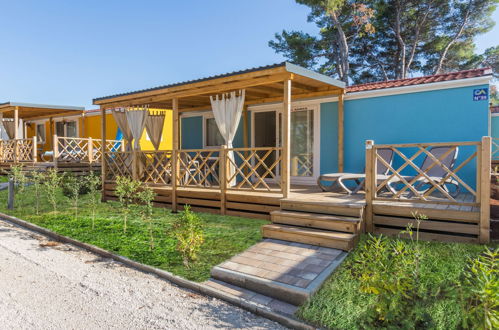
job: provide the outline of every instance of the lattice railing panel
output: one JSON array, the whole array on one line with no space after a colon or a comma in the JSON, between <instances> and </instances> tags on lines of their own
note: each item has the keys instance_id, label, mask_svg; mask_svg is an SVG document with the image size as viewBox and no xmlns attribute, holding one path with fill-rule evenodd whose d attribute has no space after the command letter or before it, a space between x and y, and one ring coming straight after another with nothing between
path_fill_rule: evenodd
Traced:
<instances>
[{"instance_id":1,"label":"lattice railing panel","mask_svg":"<svg viewBox=\"0 0 499 330\"><path fill-rule=\"evenodd\" d=\"M2 161L7 162L14 162L15 160L15 156L16 144L17 144L16 140L2 140L1 143L1 150L0 148L2 155Z\"/></svg>"},{"instance_id":2,"label":"lattice railing panel","mask_svg":"<svg viewBox=\"0 0 499 330\"><path fill-rule=\"evenodd\" d=\"M499 138L492 138L491 143L492 150L491 148L491 158L494 162L494 160L499 161Z\"/></svg>"},{"instance_id":3,"label":"lattice railing panel","mask_svg":"<svg viewBox=\"0 0 499 330\"><path fill-rule=\"evenodd\" d=\"M291 176L309 177L313 176L313 153L306 153L304 154L295 155L291 157Z\"/></svg>"},{"instance_id":4,"label":"lattice railing panel","mask_svg":"<svg viewBox=\"0 0 499 330\"><path fill-rule=\"evenodd\" d=\"M106 152L104 157L105 165L105 180L115 180L119 176L133 177L132 172L133 155L132 152L116 152L108 153Z\"/></svg>"},{"instance_id":5,"label":"lattice railing panel","mask_svg":"<svg viewBox=\"0 0 499 330\"><path fill-rule=\"evenodd\" d=\"M172 181L172 151L171 150L167 151L142 151L138 159L143 159L143 166L141 180L143 182L151 183L156 184L171 185Z\"/></svg>"},{"instance_id":6,"label":"lattice railing panel","mask_svg":"<svg viewBox=\"0 0 499 330\"><path fill-rule=\"evenodd\" d=\"M13 140L4 140L0 141L0 161L5 162L29 162L33 161L33 139L17 139Z\"/></svg>"},{"instance_id":7,"label":"lattice railing panel","mask_svg":"<svg viewBox=\"0 0 499 330\"><path fill-rule=\"evenodd\" d=\"M89 139L85 138L76 138L62 137L58 137L58 155L57 160L64 162L76 162L89 161L89 150L88 152L89 144Z\"/></svg>"},{"instance_id":8,"label":"lattice railing panel","mask_svg":"<svg viewBox=\"0 0 499 330\"><path fill-rule=\"evenodd\" d=\"M380 200L417 200L423 202L443 202L455 204L476 205L477 193L475 186L475 179L479 179L476 172L480 167L477 156L480 151L480 143L470 142L457 143L384 145L376 145L373 149L373 155L376 166L372 168L373 178L375 169L381 167L387 171L383 175L377 170L374 198ZM379 153L380 149L389 149L393 151L394 161L390 163ZM463 195L472 195L473 202L463 203L462 199Z\"/></svg>"},{"instance_id":9,"label":"lattice railing panel","mask_svg":"<svg viewBox=\"0 0 499 330\"><path fill-rule=\"evenodd\" d=\"M101 162L100 161L102 157L102 140L100 139L94 139L92 140L93 146L93 161L97 162ZM121 144L124 143L120 140L106 140L106 145L105 152L120 152L121 150Z\"/></svg>"},{"instance_id":10,"label":"lattice railing panel","mask_svg":"<svg viewBox=\"0 0 499 330\"><path fill-rule=\"evenodd\" d=\"M220 157L219 158L220 150L218 149L203 149L199 150L178 150L178 158L179 170L177 174L178 186L214 187L219 187L220 185L219 179Z\"/></svg>"},{"instance_id":11,"label":"lattice railing panel","mask_svg":"<svg viewBox=\"0 0 499 330\"><path fill-rule=\"evenodd\" d=\"M227 189L236 190L256 190L260 189L268 191L279 191L281 188L281 182L278 176L279 169L282 159L282 148L270 147L264 147L262 148L241 148L227 149L229 169L226 177L227 181ZM233 160L228 154L233 151Z\"/></svg>"},{"instance_id":12,"label":"lattice railing panel","mask_svg":"<svg viewBox=\"0 0 499 330\"><path fill-rule=\"evenodd\" d=\"M31 139L20 139L16 140L17 144L18 154L18 161L23 162L28 162L33 161L33 140Z\"/></svg>"}]
</instances>

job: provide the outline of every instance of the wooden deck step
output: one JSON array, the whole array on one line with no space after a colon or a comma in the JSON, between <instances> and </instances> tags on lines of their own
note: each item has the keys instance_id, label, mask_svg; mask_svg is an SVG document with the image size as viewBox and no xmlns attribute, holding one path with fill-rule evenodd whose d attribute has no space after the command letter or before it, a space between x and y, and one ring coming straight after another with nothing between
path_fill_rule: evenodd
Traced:
<instances>
[{"instance_id":1,"label":"wooden deck step","mask_svg":"<svg viewBox=\"0 0 499 330\"><path fill-rule=\"evenodd\" d=\"M357 217L361 218L363 211L365 205L361 203L354 204L348 203L330 203L322 201L318 201L308 200L307 201L291 199L281 199L281 210L308 212L319 213L331 215L339 215L344 216Z\"/></svg>"},{"instance_id":2,"label":"wooden deck step","mask_svg":"<svg viewBox=\"0 0 499 330\"><path fill-rule=\"evenodd\" d=\"M271 221L277 224L281 224L318 229L346 232L355 234L358 233L359 227L361 221L360 218L352 217L320 214L305 212L288 211L275 211L271 212Z\"/></svg>"},{"instance_id":3,"label":"wooden deck step","mask_svg":"<svg viewBox=\"0 0 499 330\"><path fill-rule=\"evenodd\" d=\"M262 226L262 236L266 238L270 238L287 241L303 243L324 247L340 249L346 251L350 251L355 245L358 239L358 235L356 234L307 228L276 224Z\"/></svg>"}]
</instances>

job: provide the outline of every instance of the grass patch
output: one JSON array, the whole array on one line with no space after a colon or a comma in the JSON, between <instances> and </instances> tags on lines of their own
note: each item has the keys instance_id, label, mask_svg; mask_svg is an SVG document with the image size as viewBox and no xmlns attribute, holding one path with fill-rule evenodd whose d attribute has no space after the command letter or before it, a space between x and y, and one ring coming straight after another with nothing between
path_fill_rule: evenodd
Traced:
<instances>
[{"instance_id":1,"label":"grass patch","mask_svg":"<svg viewBox=\"0 0 499 330\"><path fill-rule=\"evenodd\" d=\"M204 225L205 241L198 255L198 259L187 268L183 265L182 258L176 250L176 242L172 233L172 225L176 217L181 215L172 213L169 209L153 208L152 223L155 245L154 251L149 251L149 232L146 224L137 217L129 217L127 233L123 234L123 222L118 203L114 202L99 203L96 209L95 229L92 230L92 215L89 196L85 195L81 196L78 218L74 219L74 213L70 200L59 192L57 196L57 213L51 212L51 207L45 197L42 197L40 215L35 214L35 201L32 187L27 187L25 192L16 196L16 210L6 210L7 191L0 191L0 212L6 213L83 242L92 244L142 263L163 269L193 281L203 281L208 279L211 268L234 255L241 252L257 242L261 239L260 227L268 221L200 213L199 215Z\"/></svg>"},{"instance_id":2,"label":"grass patch","mask_svg":"<svg viewBox=\"0 0 499 330\"><path fill-rule=\"evenodd\" d=\"M424 320L418 323L410 319L406 321L414 327L433 329L456 329L462 327L465 304L458 288L462 284L463 274L471 258L476 259L484 250L484 246L471 244L428 242L419 242L421 250L420 275L417 286L415 290L435 295L434 299L430 299L422 304L415 303L413 308L419 308L416 314L424 316ZM373 253L374 249L367 243L367 236L363 236L357 247L345 260L333 275L324 284L318 293L307 303L300 308L298 312L299 316L305 320L320 326L335 329L361 329L383 327L406 328L400 324L381 325L379 321L373 318L373 313L378 307L375 293L364 293L361 289L362 281L358 262L361 252ZM416 244L408 240L399 240L407 247ZM394 294L393 301L397 301L399 297ZM392 274L386 274L387 278L396 276ZM391 308L400 308L396 304ZM387 239L393 241L395 237Z\"/></svg>"}]
</instances>

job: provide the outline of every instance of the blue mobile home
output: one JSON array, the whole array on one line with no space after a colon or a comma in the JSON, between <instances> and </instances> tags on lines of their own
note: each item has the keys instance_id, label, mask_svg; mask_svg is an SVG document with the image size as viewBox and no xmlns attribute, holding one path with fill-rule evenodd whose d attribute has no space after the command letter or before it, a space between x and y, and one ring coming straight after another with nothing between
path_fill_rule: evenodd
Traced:
<instances>
[{"instance_id":1,"label":"blue mobile home","mask_svg":"<svg viewBox=\"0 0 499 330\"><path fill-rule=\"evenodd\" d=\"M346 89L344 105L344 172L363 172L365 161L365 140L373 140L378 144L480 141L483 136L489 135L489 108L487 98L476 99L473 94L478 90L488 90L491 73L490 69L478 69L433 76L351 86ZM309 142L307 152L311 155L312 171L308 171L302 175L292 175L291 183L314 184L320 174L338 172L338 96L324 96L293 102L292 109L294 114L309 112L307 115L293 115L291 125L303 124L306 128L302 133ZM245 147L245 140L252 147L264 146L266 142L274 143L278 138L261 135L278 135L278 117L274 114L281 111L283 103L272 103L253 106L249 106L244 119L240 123L234 143L234 147ZM223 140L217 138L216 126L210 109L181 116L181 147L187 149L207 148L223 144ZM474 167L470 166L463 170L470 182L474 182ZM459 157L463 159L469 156L469 151L462 147ZM247 125L247 138L243 135L245 121ZM291 148L293 151L293 133L291 139Z\"/></svg>"},{"instance_id":2,"label":"blue mobile home","mask_svg":"<svg viewBox=\"0 0 499 330\"><path fill-rule=\"evenodd\" d=\"M490 152L488 90L493 71L485 68L423 77L350 86L331 78L289 63L273 65L95 99L93 103L100 106L103 119L106 109L118 108L141 109L173 109L172 150L140 151L106 153L103 158L103 182L104 198L115 198L115 181L117 176L129 175L156 187L158 195L156 202L176 210L178 206L188 204L198 210L231 215L270 219L275 223L263 227L263 236L349 250L355 245L361 231L389 234L397 234L411 221L413 211L421 211L431 219L425 222L425 238L450 241L488 242L490 179ZM349 195L319 189L317 181L321 175L336 172L366 173L358 181L361 194ZM235 108L229 113L219 113L220 108L210 102L213 96L245 90L243 109L234 137L227 134L227 127L236 125ZM378 149L393 149L395 156L389 174L376 172L380 162ZM439 146L448 151L437 158L430 151ZM328 229L316 225L323 216L328 216ZM383 185L395 179L394 187L387 192ZM425 158L430 160L430 166L422 170ZM451 154L452 163L442 163ZM433 166L440 174L429 174ZM219 126L226 131L225 138L220 133Z\"/></svg>"}]
</instances>

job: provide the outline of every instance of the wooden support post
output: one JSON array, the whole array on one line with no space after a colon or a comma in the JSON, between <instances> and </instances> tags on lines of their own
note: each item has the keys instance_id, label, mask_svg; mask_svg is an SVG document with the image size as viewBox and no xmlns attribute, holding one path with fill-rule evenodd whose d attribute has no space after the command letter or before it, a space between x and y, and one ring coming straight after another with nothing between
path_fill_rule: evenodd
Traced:
<instances>
[{"instance_id":1,"label":"wooden support post","mask_svg":"<svg viewBox=\"0 0 499 330\"><path fill-rule=\"evenodd\" d=\"M53 162L55 167L57 167L57 163L59 155L58 141L58 137L55 133L53 136Z\"/></svg>"},{"instance_id":2,"label":"wooden support post","mask_svg":"<svg viewBox=\"0 0 499 330\"><path fill-rule=\"evenodd\" d=\"M219 177L219 183L221 192L220 199L221 204L220 211L221 215L226 215L226 199L227 183L228 163L227 146L222 144L219 154L219 166L220 170Z\"/></svg>"},{"instance_id":3,"label":"wooden support post","mask_svg":"<svg viewBox=\"0 0 499 330\"><path fill-rule=\"evenodd\" d=\"M281 188L283 193L283 197L286 198L289 196L290 188L290 134L291 100L291 89L292 81L288 79L284 81L283 105L282 122L282 150L281 173Z\"/></svg>"},{"instance_id":4,"label":"wooden support post","mask_svg":"<svg viewBox=\"0 0 499 330\"><path fill-rule=\"evenodd\" d=\"M19 108L16 106L14 110L14 137L15 139L19 139Z\"/></svg>"},{"instance_id":5,"label":"wooden support post","mask_svg":"<svg viewBox=\"0 0 499 330\"><path fill-rule=\"evenodd\" d=\"M19 135L19 108L16 106L14 110L14 137L15 141L14 146L14 159L15 163L18 163L19 161Z\"/></svg>"},{"instance_id":6,"label":"wooden support post","mask_svg":"<svg viewBox=\"0 0 499 330\"><path fill-rule=\"evenodd\" d=\"M367 232L374 232L373 217L373 206L372 204L375 196L376 182L376 172L375 151L373 148L374 144L374 140L366 140L365 166L365 195L366 205L365 209L364 214L365 227Z\"/></svg>"},{"instance_id":7,"label":"wooden support post","mask_svg":"<svg viewBox=\"0 0 499 330\"><path fill-rule=\"evenodd\" d=\"M491 137L483 137L481 143L481 157L479 165L481 169L480 174L480 190L476 192L480 195L480 207L479 238L479 242L484 244L490 242L490 199L491 163Z\"/></svg>"},{"instance_id":8,"label":"wooden support post","mask_svg":"<svg viewBox=\"0 0 499 330\"><path fill-rule=\"evenodd\" d=\"M89 137L87 148L87 152L88 158L89 163L92 164L93 162L93 141L92 137Z\"/></svg>"},{"instance_id":9,"label":"wooden support post","mask_svg":"<svg viewBox=\"0 0 499 330\"><path fill-rule=\"evenodd\" d=\"M242 115L243 117L243 147L248 149L249 145L249 136L248 138L249 131L248 118L248 114L247 105L245 105L243 111ZM245 166L243 172L246 176L249 172L249 169ZM246 151L243 153L245 157L248 157L250 151Z\"/></svg>"},{"instance_id":10,"label":"wooden support post","mask_svg":"<svg viewBox=\"0 0 499 330\"><path fill-rule=\"evenodd\" d=\"M179 166L179 103L177 97L172 100L173 119L172 122L172 131L173 137L172 144L173 148L172 157L172 191L171 195L172 209L173 212L177 212L177 186L180 167Z\"/></svg>"},{"instance_id":11,"label":"wooden support post","mask_svg":"<svg viewBox=\"0 0 499 330\"><path fill-rule=\"evenodd\" d=\"M340 173L344 171L344 90L339 94L338 99L338 172L341 172Z\"/></svg>"},{"instance_id":12,"label":"wooden support post","mask_svg":"<svg viewBox=\"0 0 499 330\"><path fill-rule=\"evenodd\" d=\"M101 196L103 197L101 199L104 203L106 200L105 180L106 176L106 147L105 147L107 143L106 138L107 133L106 126L106 112L105 108L101 106L101 149L102 147L101 156L101 170L102 192ZM122 140L122 143L124 143L124 140Z\"/></svg>"},{"instance_id":13,"label":"wooden support post","mask_svg":"<svg viewBox=\"0 0 499 330\"><path fill-rule=\"evenodd\" d=\"M36 131L35 134L32 139L32 154L33 162L36 163L37 161L37 140Z\"/></svg>"}]
</instances>

